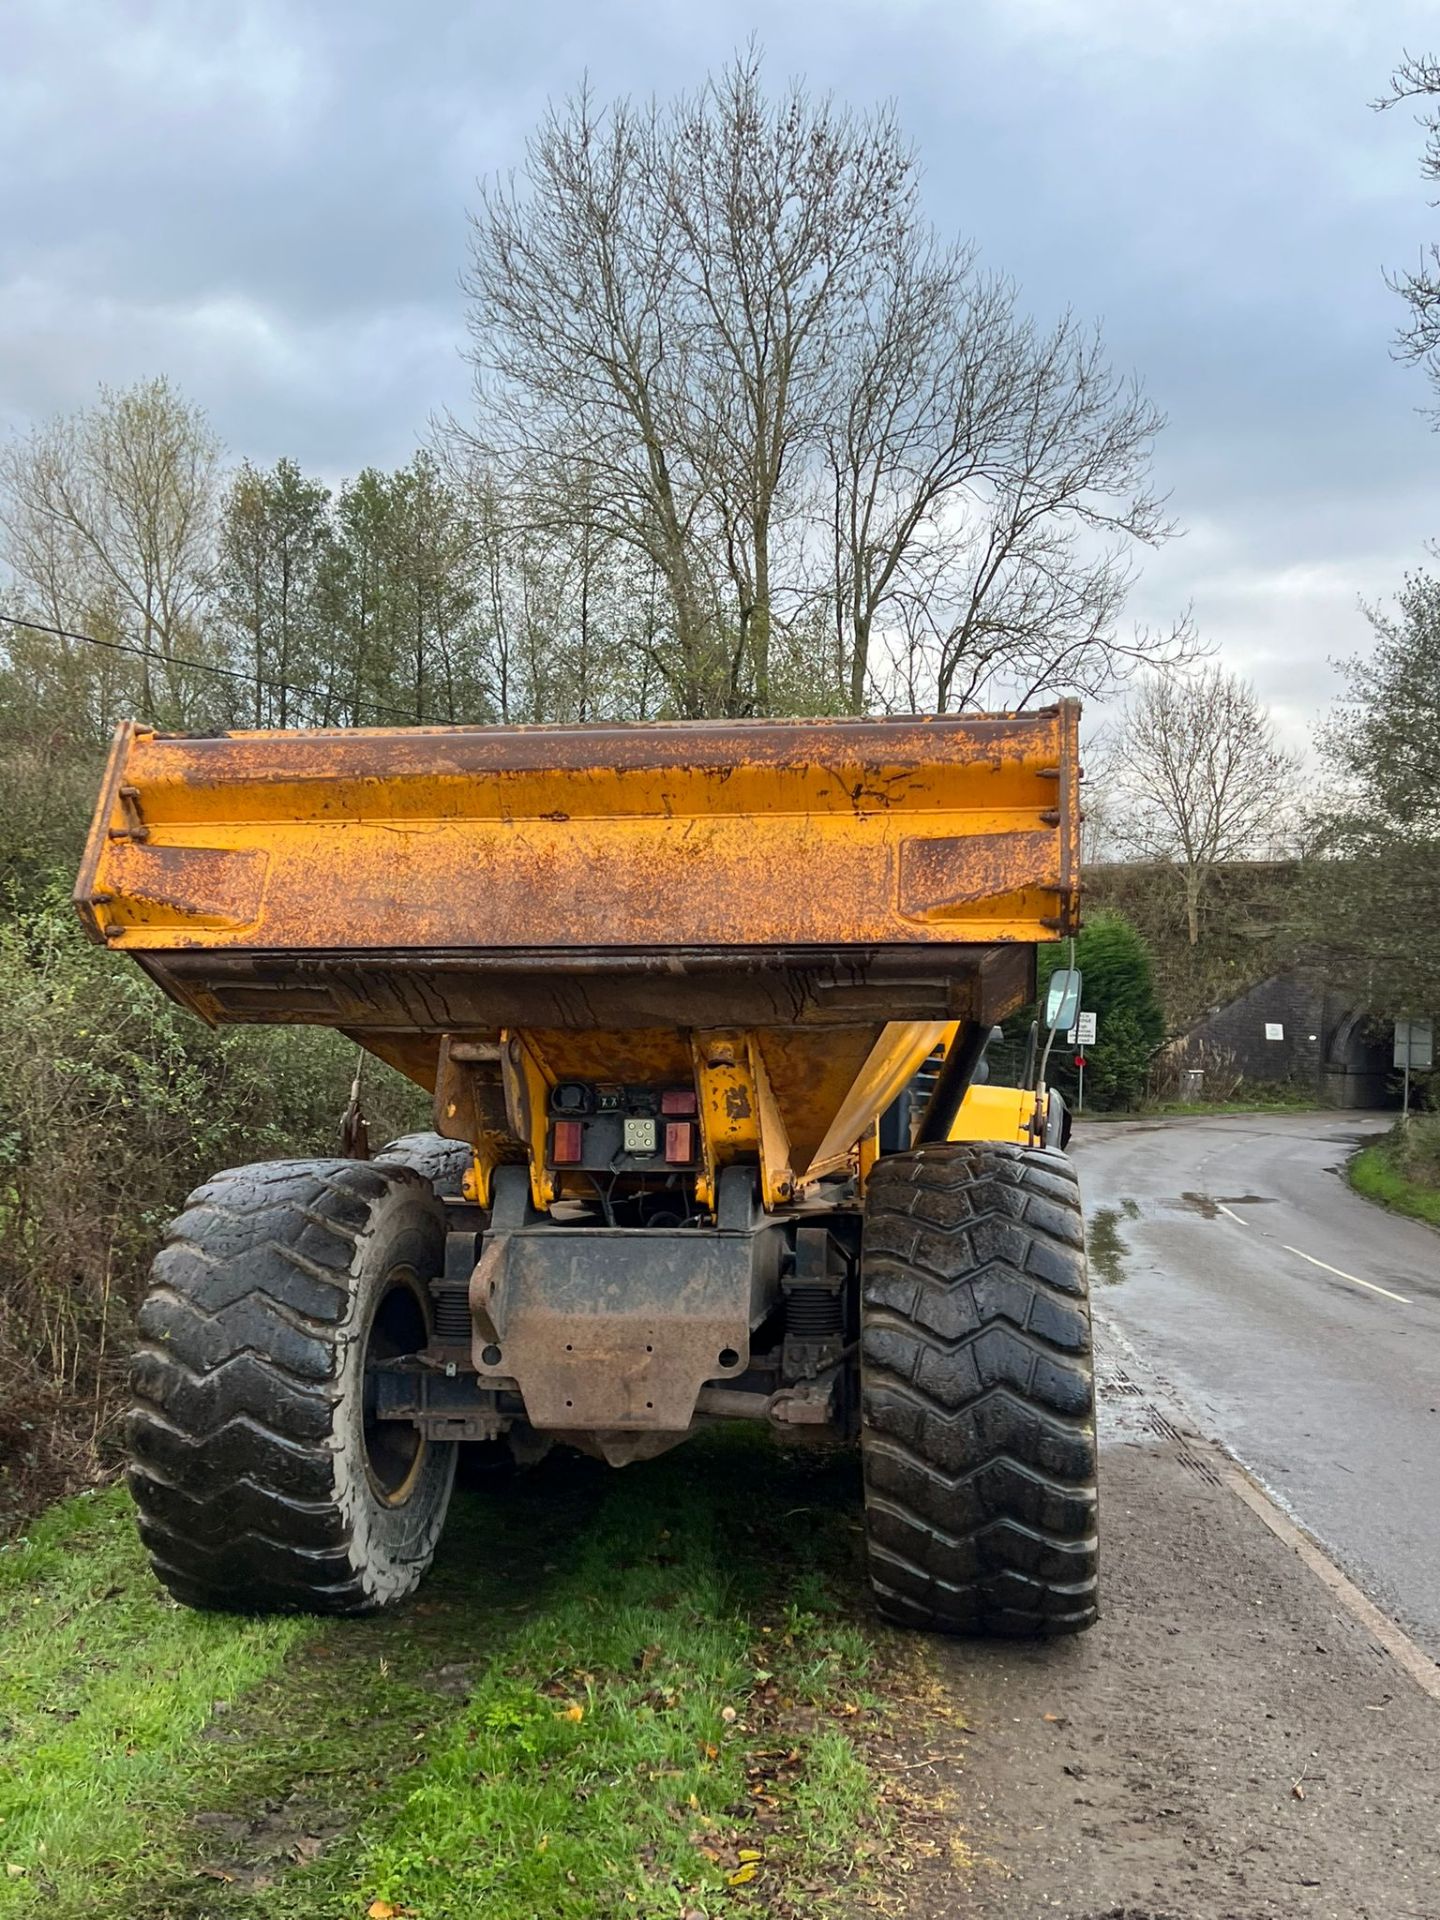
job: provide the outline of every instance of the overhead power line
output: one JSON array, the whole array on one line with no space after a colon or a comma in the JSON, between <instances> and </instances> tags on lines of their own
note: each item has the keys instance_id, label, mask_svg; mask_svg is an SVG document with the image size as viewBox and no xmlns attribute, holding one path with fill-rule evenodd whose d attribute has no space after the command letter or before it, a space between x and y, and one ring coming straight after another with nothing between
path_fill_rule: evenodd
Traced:
<instances>
[{"instance_id":1,"label":"overhead power line","mask_svg":"<svg viewBox=\"0 0 1440 1920\"><path fill-rule=\"evenodd\" d=\"M316 688L255 678L245 670L177 656L133 642L105 638L20 617L0 613L0 622L18 629L42 633L160 662L168 666L217 676L240 682L252 689L258 685L263 692L296 694L320 701L332 700L331 694ZM377 713L389 715L412 724L424 724L422 716L364 695L356 700L357 709L368 705Z\"/></svg>"}]
</instances>

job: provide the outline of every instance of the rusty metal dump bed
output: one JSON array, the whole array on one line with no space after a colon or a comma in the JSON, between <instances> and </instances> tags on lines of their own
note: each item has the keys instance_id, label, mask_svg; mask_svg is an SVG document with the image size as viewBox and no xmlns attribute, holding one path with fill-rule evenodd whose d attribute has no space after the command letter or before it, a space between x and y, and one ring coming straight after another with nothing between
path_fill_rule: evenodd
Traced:
<instances>
[{"instance_id":1,"label":"rusty metal dump bed","mask_svg":"<svg viewBox=\"0 0 1440 1920\"><path fill-rule=\"evenodd\" d=\"M1076 707L1020 715L922 719L244 733L193 739L122 726L115 743L76 896L83 919L96 939L137 956L170 991L211 1019L364 1020L439 1031L455 1026L454 973L503 973L515 963L562 1007L627 974L693 975L686 1002L721 975L808 973L843 960L891 978L934 975L935 950L1036 942L1071 926L1077 873Z\"/></svg>"},{"instance_id":2,"label":"rusty metal dump bed","mask_svg":"<svg viewBox=\"0 0 1440 1920\"><path fill-rule=\"evenodd\" d=\"M1034 944L1070 930L1077 914L1077 706L1018 715L538 728L473 727L173 736L123 726L115 742L76 894L93 937L136 958L167 992L208 1020L322 1024L339 1028L437 1094L438 1125L499 1155L524 1146L536 1167L537 1202L556 1190L543 1170L545 1090L568 1078L687 1082L699 1036L724 1034L774 1122L761 1160L767 1203L840 1162L927 1053L960 1023L998 1020L1031 992ZM502 1043L531 1063L528 1098L519 1069L487 1119L456 1063ZM724 1161L706 1127L704 1192Z\"/></svg>"}]
</instances>

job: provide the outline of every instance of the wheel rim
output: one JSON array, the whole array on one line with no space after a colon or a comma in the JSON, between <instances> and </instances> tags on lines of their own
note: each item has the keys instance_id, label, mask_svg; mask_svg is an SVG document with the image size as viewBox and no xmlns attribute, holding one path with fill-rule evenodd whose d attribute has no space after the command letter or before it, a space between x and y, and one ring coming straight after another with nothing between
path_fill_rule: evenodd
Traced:
<instances>
[{"instance_id":1,"label":"wheel rim","mask_svg":"<svg viewBox=\"0 0 1440 1920\"><path fill-rule=\"evenodd\" d=\"M410 1496L423 1464L427 1443L422 1433L409 1422L378 1418L378 1369L383 1363L422 1351L429 1341L425 1296L412 1269L400 1268L388 1274L367 1333L364 1358L363 1433L367 1476L377 1497L387 1505L399 1506Z\"/></svg>"}]
</instances>

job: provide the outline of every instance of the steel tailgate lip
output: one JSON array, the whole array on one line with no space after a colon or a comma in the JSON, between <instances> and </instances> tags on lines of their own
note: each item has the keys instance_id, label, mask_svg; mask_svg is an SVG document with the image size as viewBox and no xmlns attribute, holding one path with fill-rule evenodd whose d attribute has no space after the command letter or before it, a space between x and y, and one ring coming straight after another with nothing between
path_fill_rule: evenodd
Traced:
<instances>
[{"instance_id":1,"label":"steel tailgate lip","mask_svg":"<svg viewBox=\"0 0 1440 1920\"><path fill-rule=\"evenodd\" d=\"M983 761L1038 757L1055 740L1056 724L1076 702L1010 714L832 718L543 726L474 726L236 732L216 735L145 733L145 745L157 752L178 748L202 775L270 782L309 778L332 780L341 771L378 779L411 773L612 770L721 770L738 765L797 768L829 762L848 765L882 756L887 764Z\"/></svg>"}]
</instances>

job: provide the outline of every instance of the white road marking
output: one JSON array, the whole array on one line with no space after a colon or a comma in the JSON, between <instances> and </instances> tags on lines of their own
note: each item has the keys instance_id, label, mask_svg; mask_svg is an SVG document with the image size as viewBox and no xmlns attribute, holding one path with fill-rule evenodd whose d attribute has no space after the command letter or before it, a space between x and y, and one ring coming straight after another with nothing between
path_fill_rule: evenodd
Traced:
<instances>
[{"instance_id":1,"label":"white road marking","mask_svg":"<svg viewBox=\"0 0 1440 1920\"><path fill-rule=\"evenodd\" d=\"M1217 1202L1217 1211L1238 1224L1249 1226L1249 1222L1223 1204Z\"/></svg>"},{"instance_id":2,"label":"white road marking","mask_svg":"<svg viewBox=\"0 0 1440 1920\"><path fill-rule=\"evenodd\" d=\"M1295 1247L1284 1245L1285 1250L1335 1276L1401 1304L1414 1304L1409 1298L1332 1266Z\"/></svg>"}]
</instances>

